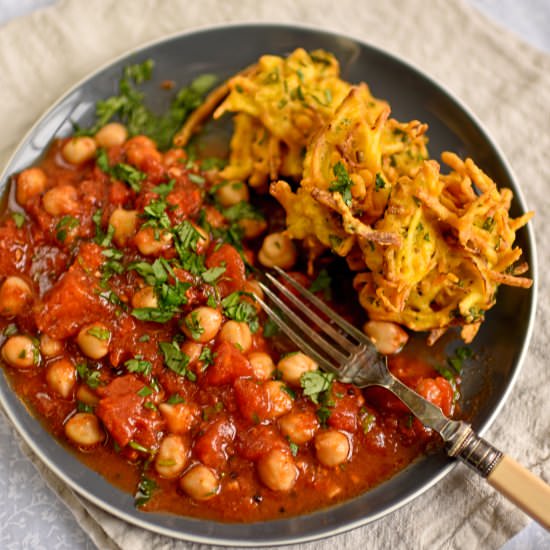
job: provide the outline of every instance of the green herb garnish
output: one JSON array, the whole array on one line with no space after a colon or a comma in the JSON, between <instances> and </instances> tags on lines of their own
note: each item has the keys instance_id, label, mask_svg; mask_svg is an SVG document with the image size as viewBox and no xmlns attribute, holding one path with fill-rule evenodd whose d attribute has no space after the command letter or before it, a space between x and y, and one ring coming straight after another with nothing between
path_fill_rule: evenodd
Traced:
<instances>
[{"instance_id":1,"label":"green herb garnish","mask_svg":"<svg viewBox=\"0 0 550 550\"><path fill-rule=\"evenodd\" d=\"M126 361L123 365L127 368L128 372L141 374L145 376L149 376L152 371L152 364L148 361L143 359L143 358L140 354L132 359Z\"/></svg>"},{"instance_id":2,"label":"green herb garnish","mask_svg":"<svg viewBox=\"0 0 550 550\"><path fill-rule=\"evenodd\" d=\"M164 361L167 367L175 373L188 378L189 380L194 381L196 378L195 374L187 368L190 360L188 356L181 351L177 342L175 340L171 342L163 342L159 343L159 347L164 357Z\"/></svg>"},{"instance_id":3,"label":"green herb garnish","mask_svg":"<svg viewBox=\"0 0 550 550\"><path fill-rule=\"evenodd\" d=\"M352 204L352 200L351 187L353 186L353 182L350 177L343 163L340 161L333 166L333 171L335 178L337 179L330 184L329 189L331 191L340 193L345 204L350 208Z\"/></svg>"},{"instance_id":4,"label":"green herb garnish","mask_svg":"<svg viewBox=\"0 0 550 550\"><path fill-rule=\"evenodd\" d=\"M325 392L329 392L332 386L332 383L335 378L334 373L327 373L319 371L311 371L303 374L300 379L300 383L303 390L303 394L311 399L314 403L319 404L321 395Z\"/></svg>"},{"instance_id":5,"label":"green herb garnish","mask_svg":"<svg viewBox=\"0 0 550 550\"><path fill-rule=\"evenodd\" d=\"M242 296L247 296L253 299L255 298L252 294L243 292L233 292L221 301L224 315L228 318L240 322L244 322L248 324L251 332L255 333L259 327L258 317L256 308L250 303L242 300Z\"/></svg>"}]
</instances>

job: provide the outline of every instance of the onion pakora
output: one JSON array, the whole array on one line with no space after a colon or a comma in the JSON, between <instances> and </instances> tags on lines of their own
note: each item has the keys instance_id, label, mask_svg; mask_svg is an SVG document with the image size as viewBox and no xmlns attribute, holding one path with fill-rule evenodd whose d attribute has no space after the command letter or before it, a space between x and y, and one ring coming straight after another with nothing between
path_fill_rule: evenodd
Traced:
<instances>
[{"instance_id":1,"label":"onion pakora","mask_svg":"<svg viewBox=\"0 0 550 550\"><path fill-rule=\"evenodd\" d=\"M309 271L313 272L316 259L327 250L345 258L356 275L354 282L361 304L372 320L393 321L416 331L430 331L429 343L434 343L450 326L461 326L461 337L468 343L474 338L487 310L493 306L499 284L528 288L533 282L522 275L529 269L525 263L518 264L523 250L514 246L515 234L534 214L530 212L514 220L508 217L513 193L508 189L500 189L470 158L463 161L451 152L442 153L442 161L451 168L450 174L441 174L439 164L428 157L427 125L416 120L402 122L390 117L389 103L374 97L365 83L354 86L341 79L338 61L332 54L319 50L309 53L299 48L286 58L267 55L214 91L175 141L183 146L200 122L213 113L215 119L228 112L235 113L228 165L219 173L220 179L244 181L260 191L268 189L286 211L286 235L302 242L309 254ZM287 181L300 182L297 188Z\"/></svg>"}]
</instances>

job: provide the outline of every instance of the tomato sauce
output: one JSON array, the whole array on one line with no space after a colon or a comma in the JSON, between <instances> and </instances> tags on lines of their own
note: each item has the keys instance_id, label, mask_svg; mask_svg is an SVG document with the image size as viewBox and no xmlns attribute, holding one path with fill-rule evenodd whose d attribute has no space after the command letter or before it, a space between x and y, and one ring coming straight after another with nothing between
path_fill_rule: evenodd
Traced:
<instances>
[{"instance_id":1,"label":"tomato sauce","mask_svg":"<svg viewBox=\"0 0 550 550\"><path fill-rule=\"evenodd\" d=\"M252 268L258 240L248 239L215 199L216 173L204 173L181 149L162 153L143 135L110 147L75 165L66 161L62 152L67 140L56 141L38 167L41 171L36 186L25 187L25 171L12 179L12 194L21 200L11 201L0 225L0 305L4 367L13 388L35 416L85 464L122 489L140 495L139 508L231 522L249 522L298 515L348 500L396 474L439 441L390 394L381 388L361 389L332 380L322 392L306 395L303 385L290 383L276 368L261 372L254 364L261 352L263 363L276 365L286 351L295 351L282 336L268 334L267 321L252 297L256 273ZM392 372L448 414L454 413L455 389L430 366L403 353L390 359ZM348 453L335 465L327 465L318 448L318 434L344 434ZM270 471L276 482L261 476L258 465L278 451L283 455L287 469ZM213 481L211 492L201 492L188 475L200 465ZM339 312L359 322L355 308L338 304ZM17 336L25 336L32 358L26 352ZM298 270L298 275L307 286L312 280ZM216 330L208 337L212 322Z\"/></svg>"}]
</instances>

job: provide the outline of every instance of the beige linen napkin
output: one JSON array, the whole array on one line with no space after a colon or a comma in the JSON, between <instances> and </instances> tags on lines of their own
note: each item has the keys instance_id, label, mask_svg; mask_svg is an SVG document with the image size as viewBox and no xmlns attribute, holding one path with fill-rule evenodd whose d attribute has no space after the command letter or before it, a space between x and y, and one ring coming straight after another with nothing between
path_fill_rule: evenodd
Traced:
<instances>
[{"instance_id":1,"label":"beige linen napkin","mask_svg":"<svg viewBox=\"0 0 550 550\"><path fill-rule=\"evenodd\" d=\"M3 124L0 139L0 166L38 115L69 86L90 71L118 54L154 38L194 27L232 21L278 21L306 23L356 37L408 59L443 83L470 106L495 137L516 171L528 204L536 209L535 228L542 243L545 225L550 221L550 58L497 27L459 0L383 2L372 0L305 1L204 0L193 2L181 0L97 0L91 1L68 0L10 24L0 30L0 120ZM335 549L372 547L391 548L497 548L524 526L528 519L487 486L485 482L460 466L438 485L406 507L376 523L335 538L295 548ZM539 309L533 342L514 392L486 437L546 480L550 479L550 406L545 385L547 348L550 342L549 249L543 245L539 247ZM198 545L179 543L129 525L82 501L30 454L40 471L100 548L144 549L205 548Z\"/></svg>"}]
</instances>

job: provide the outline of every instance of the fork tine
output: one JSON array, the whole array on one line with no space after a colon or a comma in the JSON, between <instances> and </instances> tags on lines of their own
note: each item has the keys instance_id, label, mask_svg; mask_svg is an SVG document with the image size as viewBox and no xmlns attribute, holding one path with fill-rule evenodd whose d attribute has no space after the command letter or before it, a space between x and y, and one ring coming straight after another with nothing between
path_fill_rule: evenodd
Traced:
<instances>
[{"instance_id":1,"label":"fork tine","mask_svg":"<svg viewBox=\"0 0 550 550\"><path fill-rule=\"evenodd\" d=\"M308 338L316 344L320 349L339 363L345 362L348 356L340 352L331 345L322 337L318 334L294 312L274 293L265 285L263 283L259 283L266 296L281 310L285 317L289 320L301 330L308 335Z\"/></svg>"},{"instance_id":2,"label":"fork tine","mask_svg":"<svg viewBox=\"0 0 550 550\"><path fill-rule=\"evenodd\" d=\"M361 344L371 344L366 335L357 329L340 316L333 310L325 304L318 298L299 283L279 267L275 267L276 272L284 279L292 285L300 294L314 305L338 326L348 334L352 336Z\"/></svg>"},{"instance_id":3,"label":"fork tine","mask_svg":"<svg viewBox=\"0 0 550 550\"><path fill-rule=\"evenodd\" d=\"M336 342L345 350L350 354L353 350L349 348L356 346L351 342L331 325L325 321L311 309L307 307L304 307L304 302L298 298L274 277L270 274L266 272L266 277L276 286L287 299L302 310L305 316L306 316Z\"/></svg>"},{"instance_id":4,"label":"fork tine","mask_svg":"<svg viewBox=\"0 0 550 550\"><path fill-rule=\"evenodd\" d=\"M315 360L322 369L338 374L339 370L336 368L314 349L307 341L300 337L282 317L270 307L260 297L256 296L256 301L258 301L263 309L266 313L286 335L293 342L302 350L308 354Z\"/></svg>"}]
</instances>

